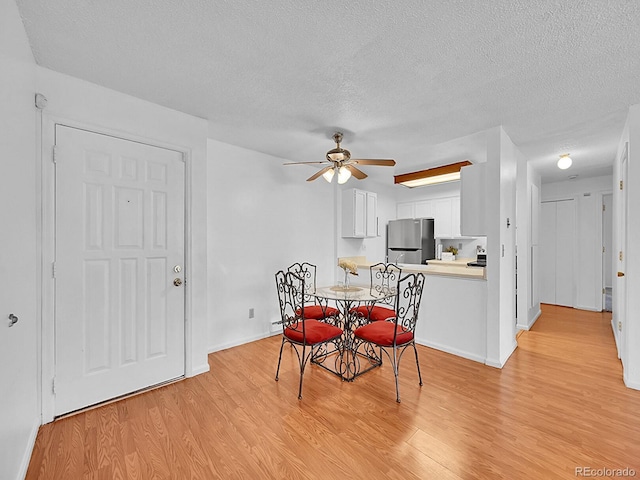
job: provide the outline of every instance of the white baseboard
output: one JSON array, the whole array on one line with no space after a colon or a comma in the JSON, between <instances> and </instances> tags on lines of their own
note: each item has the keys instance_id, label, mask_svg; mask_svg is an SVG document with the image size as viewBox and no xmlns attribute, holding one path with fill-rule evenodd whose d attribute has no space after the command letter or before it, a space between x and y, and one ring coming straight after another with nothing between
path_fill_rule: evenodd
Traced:
<instances>
[{"instance_id":1,"label":"white baseboard","mask_svg":"<svg viewBox=\"0 0 640 480\"><path fill-rule=\"evenodd\" d=\"M455 355L463 358L475 361L481 363L485 363L485 360L483 356L472 353L436 343L434 342L423 340L416 338L416 343L425 346L441 351Z\"/></svg>"},{"instance_id":2,"label":"white baseboard","mask_svg":"<svg viewBox=\"0 0 640 480\"><path fill-rule=\"evenodd\" d=\"M277 332L271 332L263 333L248 337L246 337L222 344L210 346L207 353L212 353L234 347L276 335L281 333L281 329Z\"/></svg>"},{"instance_id":3,"label":"white baseboard","mask_svg":"<svg viewBox=\"0 0 640 480\"><path fill-rule=\"evenodd\" d=\"M529 320L527 324L518 323L517 326L519 329L529 331L533 326L537 320L541 315L541 311L539 308L538 310L534 317L530 320Z\"/></svg>"},{"instance_id":4,"label":"white baseboard","mask_svg":"<svg viewBox=\"0 0 640 480\"><path fill-rule=\"evenodd\" d=\"M617 356L618 359L620 359L620 353L619 336L619 332L616 326L617 321L612 316L611 325L615 342L616 346Z\"/></svg>"},{"instance_id":5,"label":"white baseboard","mask_svg":"<svg viewBox=\"0 0 640 480\"><path fill-rule=\"evenodd\" d=\"M509 351L499 360L491 359L486 359L485 364L492 367L502 369L506 363L517 347L517 342L514 340L513 344Z\"/></svg>"},{"instance_id":6,"label":"white baseboard","mask_svg":"<svg viewBox=\"0 0 640 480\"><path fill-rule=\"evenodd\" d=\"M184 376L188 378L193 377L207 372L211 369L210 368L208 363L206 363L194 368L192 368L191 372L187 375Z\"/></svg>"},{"instance_id":7,"label":"white baseboard","mask_svg":"<svg viewBox=\"0 0 640 480\"><path fill-rule=\"evenodd\" d=\"M41 422L39 418L35 418L28 438L26 447L20 466L19 473L17 479L24 479L26 475L35 444L39 427L41 426Z\"/></svg>"},{"instance_id":8,"label":"white baseboard","mask_svg":"<svg viewBox=\"0 0 640 480\"><path fill-rule=\"evenodd\" d=\"M578 305L573 308L583 310L585 311L600 312L603 310L599 309L593 307L581 306Z\"/></svg>"},{"instance_id":9,"label":"white baseboard","mask_svg":"<svg viewBox=\"0 0 640 480\"><path fill-rule=\"evenodd\" d=\"M640 390L640 382L631 381L628 379L626 374L623 375L623 380L626 387L631 389Z\"/></svg>"}]
</instances>

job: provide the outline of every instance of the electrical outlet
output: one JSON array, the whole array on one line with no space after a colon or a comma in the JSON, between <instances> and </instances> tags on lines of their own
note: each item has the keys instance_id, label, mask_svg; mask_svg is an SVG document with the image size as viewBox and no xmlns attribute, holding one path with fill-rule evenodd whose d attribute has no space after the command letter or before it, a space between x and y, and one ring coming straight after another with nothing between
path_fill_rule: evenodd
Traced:
<instances>
[{"instance_id":1,"label":"electrical outlet","mask_svg":"<svg viewBox=\"0 0 640 480\"><path fill-rule=\"evenodd\" d=\"M250 308L249 311L249 319L250 319L254 318L255 314L254 316L254 308Z\"/></svg>"}]
</instances>

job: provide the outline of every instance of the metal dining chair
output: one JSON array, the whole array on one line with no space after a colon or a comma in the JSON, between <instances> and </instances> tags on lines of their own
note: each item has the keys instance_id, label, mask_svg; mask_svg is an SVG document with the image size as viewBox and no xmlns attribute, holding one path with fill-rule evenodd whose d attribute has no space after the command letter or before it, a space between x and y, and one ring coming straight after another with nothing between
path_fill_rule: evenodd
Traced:
<instances>
[{"instance_id":1,"label":"metal dining chair","mask_svg":"<svg viewBox=\"0 0 640 480\"><path fill-rule=\"evenodd\" d=\"M370 266L370 289L372 295L387 295L395 289L402 272L401 268L394 264L379 263L374 265ZM377 321L382 321L395 316L395 309L394 311L395 299L394 295L382 299L374 304L361 305L351 310L351 312L356 314L368 322Z\"/></svg>"},{"instance_id":2,"label":"metal dining chair","mask_svg":"<svg viewBox=\"0 0 640 480\"><path fill-rule=\"evenodd\" d=\"M415 330L418 317L419 308L424 286L425 276L421 273L407 274L397 282L398 293L395 297L395 312L394 317L381 321L372 322L358 328L354 332L356 350L362 346L380 347L390 359L395 377L396 395L396 401L400 403L399 385L398 381L399 365L402 355L409 346L414 350L420 386L422 381L417 350L415 344Z\"/></svg>"},{"instance_id":3,"label":"metal dining chair","mask_svg":"<svg viewBox=\"0 0 640 480\"><path fill-rule=\"evenodd\" d=\"M336 319L339 315L339 310L326 304L322 304L318 299L310 294L315 292L316 288L316 266L307 262L301 263L294 263L286 270L293 273L300 278L304 285L303 304L304 302L304 318L313 319L328 319L326 318ZM303 291L299 289L299 292Z\"/></svg>"},{"instance_id":4,"label":"metal dining chair","mask_svg":"<svg viewBox=\"0 0 640 480\"><path fill-rule=\"evenodd\" d=\"M302 398L303 375L306 366L314 351L340 338L343 333L342 329L325 321L305 317L306 307L303 300L305 295L305 283L302 278L292 272L278 271L275 276L281 317L282 330L282 340L275 379L278 382L283 350L285 343L289 343L294 349L298 358L300 370L300 374L298 398Z\"/></svg>"}]
</instances>

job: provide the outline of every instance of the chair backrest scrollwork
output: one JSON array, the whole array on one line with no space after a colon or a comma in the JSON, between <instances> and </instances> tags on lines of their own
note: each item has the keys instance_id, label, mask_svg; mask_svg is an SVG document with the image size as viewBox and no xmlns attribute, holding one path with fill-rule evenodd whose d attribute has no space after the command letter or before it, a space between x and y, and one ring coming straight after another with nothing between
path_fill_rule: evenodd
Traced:
<instances>
[{"instance_id":1,"label":"chair backrest scrollwork","mask_svg":"<svg viewBox=\"0 0 640 480\"><path fill-rule=\"evenodd\" d=\"M280 271L276 272L275 277L282 325L284 329L293 325L302 325L304 331L304 322L298 322L304 317L304 306L302 299L304 296L304 282L301 277L292 272Z\"/></svg>"},{"instance_id":2,"label":"chair backrest scrollwork","mask_svg":"<svg viewBox=\"0 0 640 480\"><path fill-rule=\"evenodd\" d=\"M299 288L300 299L305 301L303 303L315 303L315 298L309 293L315 293L316 289L316 266L307 262L298 263L297 262L288 267L287 271L295 274L300 280L302 284Z\"/></svg>"},{"instance_id":3,"label":"chair backrest scrollwork","mask_svg":"<svg viewBox=\"0 0 640 480\"><path fill-rule=\"evenodd\" d=\"M379 302L380 303L394 304L395 299L394 295L389 297L389 293L397 292L398 284L402 272L401 268L394 264L379 263L370 266L370 289L371 295L378 296L386 295L387 297Z\"/></svg>"},{"instance_id":4,"label":"chair backrest scrollwork","mask_svg":"<svg viewBox=\"0 0 640 480\"><path fill-rule=\"evenodd\" d=\"M396 297L396 303L395 307L397 324L403 327L404 330L414 332L416 326L421 299L424 288L425 276L423 273L413 273L405 276L398 281L398 294Z\"/></svg>"}]
</instances>

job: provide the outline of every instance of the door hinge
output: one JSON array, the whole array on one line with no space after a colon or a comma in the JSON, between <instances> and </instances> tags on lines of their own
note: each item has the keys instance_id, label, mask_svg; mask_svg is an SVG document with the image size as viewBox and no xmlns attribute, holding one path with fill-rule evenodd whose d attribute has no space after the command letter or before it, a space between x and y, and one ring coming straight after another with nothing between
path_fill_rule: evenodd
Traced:
<instances>
[{"instance_id":1,"label":"door hinge","mask_svg":"<svg viewBox=\"0 0 640 480\"><path fill-rule=\"evenodd\" d=\"M603 212L606 211L606 207L604 203L602 206L602 210Z\"/></svg>"},{"instance_id":2,"label":"door hinge","mask_svg":"<svg viewBox=\"0 0 640 480\"><path fill-rule=\"evenodd\" d=\"M622 261L623 259L623 253L621 250L619 253L619 261Z\"/></svg>"},{"instance_id":3,"label":"door hinge","mask_svg":"<svg viewBox=\"0 0 640 480\"><path fill-rule=\"evenodd\" d=\"M58 157L58 150L57 146L54 146L53 149L52 159L53 163L57 163Z\"/></svg>"},{"instance_id":4,"label":"door hinge","mask_svg":"<svg viewBox=\"0 0 640 480\"><path fill-rule=\"evenodd\" d=\"M605 246L602 247L602 252L605 253Z\"/></svg>"},{"instance_id":5,"label":"door hinge","mask_svg":"<svg viewBox=\"0 0 640 480\"><path fill-rule=\"evenodd\" d=\"M602 288L602 294L605 294L606 292L605 288Z\"/></svg>"},{"instance_id":6,"label":"door hinge","mask_svg":"<svg viewBox=\"0 0 640 480\"><path fill-rule=\"evenodd\" d=\"M53 377L52 380L52 393L55 394L56 392L55 377Z\"/></svg>"},{"instance_id":7,"label":"door hinge","mask_svg":"<svg viewBox=\"0 0 640 480\"><path fill-rule=\"evenodd\" d=\"M56 278L56 262L52 262L52 278Z\"/></svg>"},{"instance_id":8,"label":"door hinge","mask_svg":"<svg viewBox=\"0 0 640 480\"><path fill-rule=\"evenodd\" d=\"M623 180L620 180L619 185L619 189L622 190L623 190Z\"/></svg>"}]
</instances>

